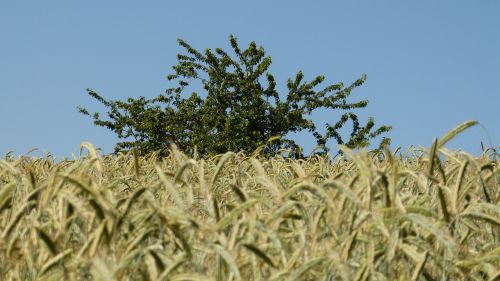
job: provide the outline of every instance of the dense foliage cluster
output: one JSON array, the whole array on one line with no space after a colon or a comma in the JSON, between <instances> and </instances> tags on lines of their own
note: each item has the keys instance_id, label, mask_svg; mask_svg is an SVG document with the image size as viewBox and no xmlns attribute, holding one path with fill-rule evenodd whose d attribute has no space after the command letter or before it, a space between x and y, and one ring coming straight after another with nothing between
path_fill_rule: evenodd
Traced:
<instances>
[{"instance_id":1,"label":"dense foliage cluster","mask_svg":"<svg viewBox=\"0 0 500 281\"><path fill-rule=\"evenodd\" d=\"M330 85L318 90L314 89L324 81L325 76L319 76L310 81L305 81L303 73L299 71L294 79L288 79L286 99L282 100L277 90L274 76L268 72L271 62L271 57L267 56L263 48L251 42L246 50L241 50L235 37L231 36L230 43L235 56L232 56L220 48L203 52L196 50L183 40L179 40L179 44L186 50L188 54L178 54L178 64L173 66L174 74L168 76L168 80L177 81L177 86L167 89L164 94L152 99L141 97L137 99L130 98L126 101L109 101L93 90L88 90L88 94L109 108L107 120L101 118L99 113L90 114L85 108L79 108L80 112L93 117L95 124L112 130L124 142L119 142L114 149L118 152L135 149L144 154L157 150L162 154L168 153L168 148L173 144L189 155L213 155L229 151L250 153L259 148L267 155L274 155L281 149L289 149L291 156L299 158L304 157L301 148L292 140L286 138L286 134L306 130L312 133L319 147L318 153L325 153L330 150L325 145L330 138L350 148L367 147L372 139L390 130L389 126L376 127L372 117L362 126L353 110L366 107L369 102L365 100L352 103L347 100L353 89L363 84L366 79L364 75L346 88L342 83ZM321 134L312 120L308 118L312 112L320 108L345 111L340 119L332 124L326 124L326 132ZM195 92L184 98L182 94L196 81L201 83L201 88L206 94L204 98ZM346 138L341 136L340 130L348 121L352 121L352 133ZM391 141L387 138L382 138L381 147Z\"/></svg>"}]
</instances>

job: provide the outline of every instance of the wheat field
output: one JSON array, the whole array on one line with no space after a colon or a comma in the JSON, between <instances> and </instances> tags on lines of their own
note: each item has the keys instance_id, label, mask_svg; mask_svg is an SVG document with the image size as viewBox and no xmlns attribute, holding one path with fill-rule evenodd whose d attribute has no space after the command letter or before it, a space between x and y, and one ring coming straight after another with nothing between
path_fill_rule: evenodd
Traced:
<instances>
[{"instance_id":1,"label":"wheat field","mask_svg":"<svg viewBox=\"0 0 500 281\"><path fill-rule=\"evenodd\" d=\"M277 156L270 158L229 153L205 159L190 158L175 149L166 159L153 154L141 158L133 153L100 156L90 143L82 143L83 155L75 159L56 162L50 157L5 157L0 163L0 280L275 280L500 280L500 175L496 150L487 150L479 157L447 150L443 145L468 125L466 124L434 142L431 148L412 149L407 151L355 152L343 147L343 155L334 159L319 156L301 160L292 160Z\"/></svg>"}]
</instances>

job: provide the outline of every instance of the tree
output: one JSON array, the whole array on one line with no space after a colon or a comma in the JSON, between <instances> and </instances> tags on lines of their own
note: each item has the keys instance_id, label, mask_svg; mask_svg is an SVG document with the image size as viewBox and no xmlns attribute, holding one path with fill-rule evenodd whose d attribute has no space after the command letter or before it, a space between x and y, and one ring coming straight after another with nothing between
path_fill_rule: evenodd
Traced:
<instances>
[{"instance_id":1,"label":"tree","mask_svg":"<svg viewBox=\"0 0 500 281\"><path fill-rule=\"evenodd\" d=\"M304 75L300 70L293 79L288 79L286 99L282 100L276 89L275 77L267 71L272 61L270 56L266 56L264 49L251 42L246 50L241 50L235 37L231 35L230 40L233 56L218 47L215 51L210 49L200 52L181 39L177 40L187 53L177 55L178 63L173 66L174 74L168 75L168 80L177 82L177 86L167 89L165 93L151 99L143 97L136 99L130 98L126 101L115 101L107 100L93 90L87 88L88 94L108 108L107 120L101 119L99 113L90 114L85 108L78 108L81 113L92 117L95 125L105 127L116 133L119 138L125 140L116 144L115 152L135 149L143 154L158 150L163 155L168 154L170 146L174 144L184 152L192 155L196 146L198 154L203 156L223 153L227 151L242 151L249 154L260 146L266 155L272 155L284 148L292 149L290 156L300 158L304 156L300 147L293 140L285 138L287 133L308 130L314 136L319 147L318 153L325 153L330 150L325 146L328 139L334 138L338 144L344 144L351 148L361 148L370 145L370 140L390 130L391 126L382 126L375 129L374 119L370 118L364 126L360 125L357 115L352 110L367 107L367 100L351 103L346 101L353 89L363 84L366 79L366 74L347 87L340 83L329 85L319 91L314 89L325 80L325 76L318 76L309 82L304 80ZM320 108L346 111L334 125L326 124L326 134L320 134L312 120L307 118L311 113ZM202 91L206 93L205 99L193 91L187 98L182 97L187 87L196 82L201 83ZM346 141L338 132L350 119L352 123L352 132ZM390 139L384 137L379 145L383 146L390 143Z\"/></svg>"}]
</instances>

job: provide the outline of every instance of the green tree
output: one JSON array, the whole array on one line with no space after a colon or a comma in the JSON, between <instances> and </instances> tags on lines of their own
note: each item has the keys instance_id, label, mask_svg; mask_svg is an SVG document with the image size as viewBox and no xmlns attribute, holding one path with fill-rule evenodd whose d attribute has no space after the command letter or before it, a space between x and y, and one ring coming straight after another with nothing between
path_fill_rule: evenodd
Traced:
<instances>
[{"instance_id":1,"label":"green tree","mask_svg":"<svg viewBox=\"0 0 500 281\"><path fill-rule=\"evenodd\" d=\"M307 130L314 136L319 147L316 153L325 153L330 150L325 145L328 139L335 139L338 144L344 144L351 148L367 147L372 139L390 130L389 126L375 127L374 118L369 118L365 125L361 125L357 116L352 110L367 107L367 100L351 103L346 101L353 89L363 84L366 79L366 74L347 87L340 83L329 85L319 90L315 90L324 80L325 76L318 76L311 81L305 81L303 73L299 70L294 79L288 79L286 99L282 100L277 90L274 76L267 72L272 62L271 57L266 55L264 49L251 42L246 50L241 50L235 37L230 35L230 44L234 53L232 56L222 49L198 51L181 39L177 41L185 50L186 54L178 54L178 63L173 66L174 74L168 75L168 80L177 82L175 87L167 89L165 93L151 99L141 97L137 99L130 98L126 101L109 101L90 88L87 93L108 108L107 119L101 119L99 113L90 114L85 108L78 107L80 112L92 117L95 125L105 127L116 133L119 138L125 140L116 144L115 152L136 149L142 154L157 150L162 154L168 154L170 146L174 144L184 152L192 155L196 146L199 155L203 156L223 153L227 151L243 151L249 154L260 146L266 155L271 155L284 148L291 149L290 157L303 158L302 150L293 140L285 138L288 133ZM312 112L320 108L345 111L340 119L333 124L326 124L326 133L320 135L314 122L308 118ZM186 88L199 81L198 87L207 94L203 99L196 91L184 98ZM352 121L352 132L345 140L338 132L349 120ZM383 137L380 146L390 143L390 139Z\"/></svg>"}]
</instances>

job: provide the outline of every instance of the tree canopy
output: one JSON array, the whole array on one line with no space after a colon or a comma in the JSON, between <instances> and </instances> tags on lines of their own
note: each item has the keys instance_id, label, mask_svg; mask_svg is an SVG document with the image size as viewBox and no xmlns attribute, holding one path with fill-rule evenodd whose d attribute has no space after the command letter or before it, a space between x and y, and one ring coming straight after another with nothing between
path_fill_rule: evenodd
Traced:
<instances>
[{"instance_id":1,"label":"tree canopy","mask_svg":"<svg viewBox=\"0 0 500 281\"><path fill-rule=\"evenodd\" d=\"M79 107L79 112L92 117L95 125L107 128L115 133L123 141L116 143L115 152L135 149L142 154L156 151L163 155L168 154L173 143L185 153L191 155L195 153L202 156L218 154L230 151L250 153L260 147L265 155L273 155L283 149L290 149L290 156L297 158L304 157L302 149L294 140L285 137L288 133L306 130L313 135L319 148L315 153L326 153L331 150L326 146L327 140L332 139L351 148L361 148L370 145L371 140L390 130L390 126L375 127L375 120L370 117L363 126L353 110L368 106L368 100L353 102L348 101L351 92L365 82L366 74L347 86L340 82L317 89L324 81L325 77L321 75L310 81L306 81L301 71L287 81L287 93L283 96L278 93L276 79L268 70L272 62L271 57L266 55L264 48L252 41L245 50L240 49L237 39L231 35L229 39L232 51L232 55L220 48L198 51L180 38L177 43L184 48L185 53L177 55L178 63L172 67L174 72L166 78L176 84L159 96L149 99L144 97L130 98L126 101L108 100L93 90L87 89L88 94L108 108L106 120L97 112L90 114L87 109ZM343 111L340 119L331 124L327 122L325 133L321 134L310 117L312 112L320 108ZM340 134L339 130L349 122L352 123L352 131L347 137ZM187 88L198 85L200 94L196 92L186 94ZM390 144L390 139L383 136L379 146Z\"/></svg>"}]
</instances>

